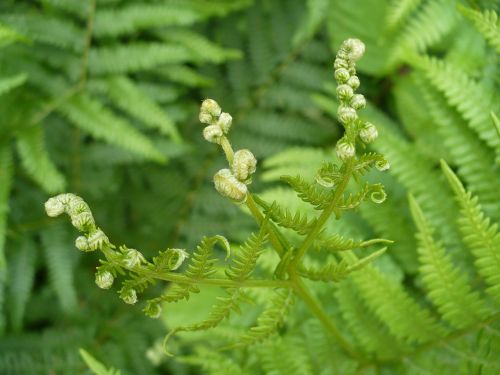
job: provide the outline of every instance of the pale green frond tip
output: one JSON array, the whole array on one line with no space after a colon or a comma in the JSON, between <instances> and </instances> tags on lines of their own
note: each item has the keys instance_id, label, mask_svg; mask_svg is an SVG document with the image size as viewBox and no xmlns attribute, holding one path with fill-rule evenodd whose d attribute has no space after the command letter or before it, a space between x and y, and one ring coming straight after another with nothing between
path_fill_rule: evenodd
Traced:
<instances>
[{"instance_id":1,"label":"pale green frond tip","mask_svg":"<svg viewBox=\"0 0 500 375\"><path fill-rule=\"evenodd\" d=\"M221 243L223 247L226 252L226 255L225 260L226 260L230 257L231 253L231 249L229 241L223 236L221 235L212 236Z\"/></svg>"},{"instance_id":2,"label":"pale green frond tip","mask_svg":"<svg viewBox=\"0 0 500 375\"><path fill-rule=\"evenodd\" d=\"M120 371L113 368L107 369L102 363L92 356L92 355L82 348L80 348L79 353L85 363L92 372L96 375L120 375L121 373Z\"/></svg>"},{"instance_id":3,"label":"pale green frond tip","mask_svg":"<svg viewBox=\"0 0 500 375\"><path fill-rule=\"evenodd\" d=\"M462 183L446 162L445 160L441 159L440 164L444 174L453 190L457 194L465 193L466 191Z\"/></svg>"},{"instance_id":4,"label":"pale green frond tip","mask_svg":"<svg viewBox=\"0 0 500 375\"><path fill-rule=\"evenodd\" d=\"M168 349L168 343L169 339L178 331L175 329L173 329L166 335L162 343L163 351L166 356L170 357L174 357L174 353L173 355Z\"/></svg>"},{"instance_id":5,"label":"pale green frond tip","mask_svg":"<svg viewBox=\"0 0 500 375\"><path fill-rule=\"evenodd\" d=\"M491 118L496 129L498 137L500 138L500 121L496 115L492 110L490 113Z\"/></svg>"}]
</instances>

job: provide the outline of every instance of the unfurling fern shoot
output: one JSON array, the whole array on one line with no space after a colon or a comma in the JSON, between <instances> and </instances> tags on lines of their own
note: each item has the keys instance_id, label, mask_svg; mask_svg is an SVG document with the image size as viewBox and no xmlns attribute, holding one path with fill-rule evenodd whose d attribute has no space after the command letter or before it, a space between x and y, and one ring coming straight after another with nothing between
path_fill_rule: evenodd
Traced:
<instances>
[{"instance_id":1,"label":"unfurling fern shoot","mask_svg":"<svg viewBox=\"0 0 500 375\"><path fill-rule=\"evenodd\" d=\"M161 280L172 283L165 293L146 302L145 313L152 318L160 317L163 304L187 299L205 285L214 285L224 289L224 295L218 298L206 320L191 325L175 327L167 337L176 332L204 330L217 326L233 312L240 312L241 304L248 300L248 288L269 288L273 294L253 326L232 347L246 346L266 340L286 324L287 316L295 297L299 297L333 337L344 352L353 358L360 358L358 354L308 288L304 280L328 282L338 282L364 266L385 251L385 247L359 260L353 253L355 249L392 241L381 239L361 241L344 238L338 235L324 237L322 233L326 222L333 217L340 219L345 211L356 209L364 200L369 199L376 203L382 203L386 196L383 186L361 181L363 175L372 168L386 170L390 165L382 155L371 152L358 156L356 151L375 141L378 135L376 126L360 118L358 113L366 104L365 96L355 93L360 84L355 65L364 53L365 45L359 39L348 39L342 43L334 64L334 76L337 81L338 117L346 131L335 147L339 162L326 161L317 173L316 181L308 182L302 177L283 176L283 180L297 192L299 198L314 207L319 213L315 217L283 207L275 202L268 202L250 192L252 176L257 171L257 160L248 148L234 151L229 138L232 122L231 115L224 112L216 101L208 98L202 102L199 117L200 122L206 125L201 134L207 141L220 146L229 164L213 176L214 188L223 196L240 205L245 205L259 226L258 232L250 236L237 252L232 251L228 240L221 236L204 237L193 253L183 249L166 249L149 261L138 250L114 246L103 231L97 227L89 207L81 198L72 194L62 194L48 200L45 206L48 215L54 217L67 212L72 223L82 234L76 241L76 247L84 252L100 250L104 256L96 274L96 283L100 288L109 289L122 276L126 277L118 294L125 303L135 304L145 289ZM280 260L271 274L263 278L251 277L258 266L260 254L273 248ZM328 260L317 268L303 262L311 246L328 255ZM226 250L229 263L224 266L225 272L221 273L216 265L219 261L213 250L218 243ZM303 239L296 245L296 236L290 239L279 227L294 231ZM346 192L352 179L359 186L358 191ZM184 263L188 263L181 271L177 271Z\"/></svg>"}]
</instances>

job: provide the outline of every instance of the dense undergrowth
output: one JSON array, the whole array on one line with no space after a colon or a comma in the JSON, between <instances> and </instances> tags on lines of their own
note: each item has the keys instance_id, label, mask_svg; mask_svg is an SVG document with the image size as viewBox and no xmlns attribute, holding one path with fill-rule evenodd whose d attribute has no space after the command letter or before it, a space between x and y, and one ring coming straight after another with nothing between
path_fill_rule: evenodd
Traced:
<instances>
[{"instance_id":1,"label":"dense undergrowth","mask_svg":"<svg viewBox=\"0 0 500 375\"><path fill-rule=\"evenodd\" d=\"M0 373L85 373L79 347L123 373L222 374L495 374L499 372L500 239L498 231L500 193L498 101L500 36L497 1L409 0L396 1L278 0L274 1L226 0L208 1L43 0L0 3ZM185 248L192 254L203 237L223 236L229 240L234 257L251 232L264 235L249 214L214 190L212 176L225 165L224 157L203 140L197 114L202 98L214 98L232 117L231 141L234 149L250 149L259 162L251 187L258 197L314 219L320 212L301 201L280 176L300 176L313 185L323 161L336 162L335 145L345 131L337 120L338 105L333 63L342 40L359 37L367 51L356 67L367 106L358 116L378 127L378 140L357 152L376 152L388 159L392 168L382 173L374 170L365 176L370 183L382 182L388 197L382 204L364 203L357 210L329 220L321 236L331 241L335 233L359 242L378 237L395 241L381 257L339 282L331 269L314 276L323 282L305 283L339 333L332 334L299 295L291 305L289 295L264 288L247 288L240 311L211 331L177 333L167 342L174 359L163 355L162 340L171 329L205 320L221 291L218 286L204 286L188 300L165 306L160 321L142 315L144 304L126 305L115 294L97 289L93 280L98 257L75 251L72 230L64 220L47 219L42 206L50 195L69 191L85 198L97 222L113 242L141 250L148 260L167 248ZM260 312L267 313L270 328L262 342L219 351L247 336L243 327L255 326ZM304 258L310 272L339 257L320 252L329 242L315 243ZM271 254L269 241L260 255L256 276L270 275L279 259ZM283 232L291 246L299 246L307 231L303 220L297 228ZM153 299L165 291L161 282L146 292L145 299ZM270 223L281 221L265 207L259 207ZM287 305L286 319L271 310ZM361 258L369 254L362 248L355 253ZM224 265L224 252L214 248Z\"/></svg>"}]
</instances>

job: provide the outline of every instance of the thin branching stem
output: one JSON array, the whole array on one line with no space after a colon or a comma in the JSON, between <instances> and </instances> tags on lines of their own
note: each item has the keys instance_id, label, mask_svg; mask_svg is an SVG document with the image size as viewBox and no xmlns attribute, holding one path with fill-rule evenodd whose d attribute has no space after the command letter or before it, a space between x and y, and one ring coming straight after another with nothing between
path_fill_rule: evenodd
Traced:
<instances>
[{"instance_id":1,"label":"thin branching stem","mask_svg":"<svg viewBox=\"0 0 500 375\"><path fill-rule=\"evenodd\" d=\"M345 173L342 180L336 189L334 195L330 204L322 213L315 223L313 227L304 240L300 247L299 247L295 256L291 261L289 267L290 272L295 273L300 261L312 244L327 221L331 216L338 205L349 182L354 164L354 159L352 158L345 163Z\"/></svg>"}]
</instances>

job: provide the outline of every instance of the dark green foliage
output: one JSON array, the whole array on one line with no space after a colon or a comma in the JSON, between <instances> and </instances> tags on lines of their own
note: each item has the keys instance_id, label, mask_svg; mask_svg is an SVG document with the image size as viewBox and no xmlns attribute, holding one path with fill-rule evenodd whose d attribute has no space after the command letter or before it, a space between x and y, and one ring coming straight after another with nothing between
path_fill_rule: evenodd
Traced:
<instances>
[{"instance_id":1,"label":"dark green foliage","mask_svg":"<svg viewBox=\"0 0 500 375\"><path fill-rule=\"evenodd\" d=\"M500 220L499 136L492 116L499 117L499 1L367 0L184 0L40 0L25 2L6 0L0 7L0 373L85 373L85 365L77 350L83 348L107 368L119 369L122 374L323 374L499 374ZM252 187L268 205L262 207L270 228L280 229L294 252L332 198L332 188L342 176L332 149L344 131L338 122L332 63L341 41L352 36L363 39L368 50L357 68L368 104L359 117L375 124L381 134L356 165L340 210L329 220L305 257L301 275L354 353L349 354L302 302L283 289L218 288L217 296L204 297L204 285L172 283L165 287L139 277L148 300L177 301L160 322L144 317L140 308L125 306L113 294L96 289L92 279L98 257L76 254L67 225L46 219L41 206L49 194L70 191L85 197L109 238L142 250L148 259L174 246L195 249L181 271L195 279L209 276L239 281L270 276L277 264L287 265L271 253L272 238L237 207L214 192L211 176L224 161L201 138L202 129L195 115L202 99L213 96L233 117L232 144L254 151L259 163ZM168 346L178 357L166 361L160 345L165 334L180 327ZM219 234L231 241L232 257L225 262L214 236ZM367 238L386 238L395 242L385 250L373 251ZM381 181L388 199L380 205L368 200ZM375 170L383 155L392 166L384 175ZM202 298L200 304L177 313L176 309ZM216 326L212 331L182 334L181 330L197 331Z\"/></svg>"}]
</instances>

